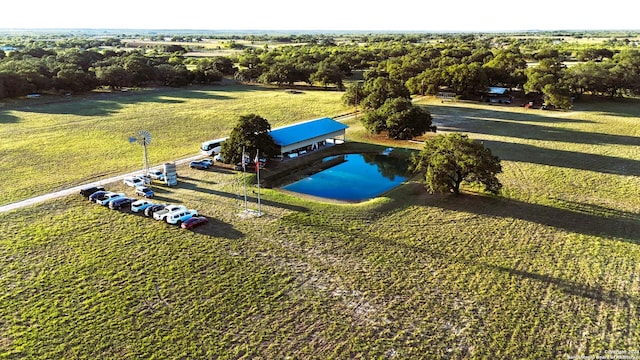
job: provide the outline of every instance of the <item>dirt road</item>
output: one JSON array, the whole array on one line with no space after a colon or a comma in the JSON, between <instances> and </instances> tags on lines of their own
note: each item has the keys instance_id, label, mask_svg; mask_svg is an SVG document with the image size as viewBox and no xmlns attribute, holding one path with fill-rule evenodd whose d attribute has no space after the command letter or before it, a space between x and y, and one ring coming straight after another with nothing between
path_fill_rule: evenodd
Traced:
<instances>
[{"instance_id":1,"label":"dirt road","mask_svg":"<svg viewBox=\"0 0 640 360\"><path fill-rule=\"evenodd\" d=\"M81 188L98 185L103 185L119 181L127 177L140 174L140 170L112 177L93 182L80 185L66 189L42 195L17 202L0 206L0 212L5 212L40 203L49 200L66 196L73 194L78 194ZM190 157L174 161L177 165L187 163L191 161L203 158L203 154Z\"/></svg>"}]
</instances>

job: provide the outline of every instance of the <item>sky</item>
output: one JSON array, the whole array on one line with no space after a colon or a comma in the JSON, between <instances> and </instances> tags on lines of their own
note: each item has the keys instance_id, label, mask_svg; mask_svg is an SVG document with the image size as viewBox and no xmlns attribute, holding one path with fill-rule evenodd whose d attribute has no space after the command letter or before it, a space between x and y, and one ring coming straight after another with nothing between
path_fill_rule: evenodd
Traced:
<instances>
[{"instance_id":1,"label":"sky","mask_svg":"<svg viewBox=\"0 0 640 360\"><path fill-rule=\"evenodd\" d=\"M98 1L74 0L9 0L0 5L0 29L161 29L224 30L287 30L376 31L491 32L537 30L640 30L637 13L628 0L611 0L603 2L594 2L599 6L591 6L586 2L559 0L513 1L447 0L440 1L428 0L391 1L387 0L323 0L319 1L267 0L186 0L178 1L120 0Z\"/></svg>"}]
</instances>

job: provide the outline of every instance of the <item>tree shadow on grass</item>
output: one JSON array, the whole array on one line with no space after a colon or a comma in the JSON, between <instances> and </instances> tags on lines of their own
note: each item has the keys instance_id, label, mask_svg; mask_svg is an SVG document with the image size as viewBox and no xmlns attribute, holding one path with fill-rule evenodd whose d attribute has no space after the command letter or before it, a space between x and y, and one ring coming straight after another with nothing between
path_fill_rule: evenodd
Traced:
<instances>
[{"instance_id":1,"label":"tree shadow on grass","mask_svg":"<svg viewBox=\"0 0 640 360\"><path fill-rule=\"evenodd\" d=\"M4 111L0 111L0 124L6 124L15 123L19 122L20 119L17 117L13 115L9 115L8 112L3 110Z\"/></svg>"},{"instance_id":2,"label":"tree shadow on grass","mask_svg":"<svg viewBox=\"0 0 640 360\"><path fill-rule=\"evenodd\" d=\"M553 286L562 292L570 295L583 297L594 300L609 303L607 304L618 305L624 303L632 304L633 307L638 304L638 299L634 296L614 290L609 290L596 286L592 286L565 279L507 267L489 264L482 264L487 268L512 275L517 277L529 279Z\"/></svg>"},{"instance_id":3,"label":"tree shadow on grass","mask_svg":"<svg viewBox=\"0 0 640 360\"><path fill-rule=\"evenodd\" d=\"M621 291L605 289L596 285L590 285L575 281L483 262L472 256L467 256L456 248L450 248L431 241L416 241L410 238L379 236L374 233L363 233L355 229L339 228L330 222L318 223L311 217L291 216L283 218L284 223L290 222L296 226L322 228L327 238L331 239L333 231L351 239L343 244L341 236L336 236L335 243L325 242L328 247L327 251L348 251L352 255L362 257L382 249L389 254L409 254L417 258L429 258L441 260L446 264L461 263L481 271L485 269L493 272L504 273L521 278L534 280L553 287L570 296L576 296L612 304L628 303L634 305L638 304L638 298ZM459 196L436 196L433 201L429 201L429 205L455 211L468 211L482 215L517 218L557 227L581 233L614 236L635 243L640 242L636 234L640 234L640 215L591 205L573 203L574 209L569 210L529 204L505 199L470 195ZM415 205L424 204L424 196L415 196L406 200ZM606 218L586 213L590 211L599 212L606 211L611 216ZM400 195L394 206L404 207L406 195ZM377 267L376 270L381 272L375 276L385 277L389 268Z\"/></svg>"},{"instance_id":4,"label":"tree shadow on grass","mask_svg":"<svg viewBox=\"0 0 640 360\"><path fill-rule=\"evenodd\" d=\"M471 119L488 119L527 123L553 124L568 123L594 123L594 121L588 120L567 118L558 116L552 116L553 112L538 112L536 109L529 112L521 112L507 111L498 107L484 109L472 108L459 106L424 105L432 115L434 122L442 122L446 125L455 125L472 121Z\"/></svg>"},{"instance_id":5,"label":"tree shadow on grass","mask_svg":"<svg viewBox=\"0 0 640 360\"><path fill-rule=\"evenodd\" d=\"M190 99L203 99L220 100L231 99L234 97L218 94L213 94L202 90L182 89L163 89L159 90L152 90L134 91L123 93L116 92L110 93L100 93L74 97L68 97L62 98L56 97L52 97L50 101L44 101L38 104L28 103L23 103L12 108L22 111L45 114L64 114L82 116L107 116L116 113L122 109L124 105L128 105L148 103L165 104L177 104L184 103Z\"/></svg>"},{"instance_id":6,"label":"tree shadow on grass","mask_svg":"<svg viewBox=\"0 0 640 360\"><path fill-rule=\"evenodd\" d=\"M237 172L218 166L213 166L208 169L204 171L209 171L224 174L234 174Z\"/></svg>"},{"instance_id":7,"label":"tree shadow on grass","mask_svg":"<svg viewBox=\"0 0 640 360\"><path fill-rule=\"evenodd\" d=\"M485 110L458 108L451 109L446 107L432 106L434 121L440 131L469 132L490 135L536 140L588 144L640 145L640 137L573 130L557 126L549 126L549 124L578 123L590 123L594 121L544 116L531 113L504 112L497 109L495 111Z\"/></svg>"},{"instance_id":8,"label":"tree shadow on grass","mask_svg":"<svg viewBox=\"0 0 640 360\"><path fill-rule=\"evenodd\" d=\"M206 169L199 169L196 171L201 172L213 172L222 174L226 174L228 175L237 173L237 171L235 171L225 168L221 166L214 165ZM194 180L195 179L187 177L181 176L179 177L182 178Z\"/></svg>"},{"instance_id":9,"label":"tree shadow on grass","mask_svg":"<svg viewBox=\"0 0 640 360\"><path fill-rule=\"evenodd\" d=\"M484 269L494 272L504 273L521 278L530 279L556 288L562 292L570 296L577 296L614 305L625 303L636 305L640 302L637 297L619 291L604 289L602 287L589 285L574 281L528 271L515 269L509 267L491 264L472 258L465 257L461 254L457 253L449 253L427 245L417 245L400 240L377 237L368 237L368 241L380 243L386 246L392 246L389 250L390 253L406 252L441 260L446 260L446 262L455 262L464 264L471 268ZM394 247L400 249L400 251L395 251Z\"/></svg>"},{"instance_id":10,"label":"tree shadow on grass","mask_svg":"<svg viewBox=\"0 0 640 360\"><path fill-rule=\"evenodd\" d=\"M121 110L123 106L121 102L113 100L107 100L99 95L88 97L76 101L62 100L27 106L16 107L16 110L27 112L42 114L48 114L52 115L59 114L83 116L106 116L114 114Z\"/></svg>"},{"instance_id":11,"label":"tree shadow on grass","mask_svg":"<svg viewBox=\"0 0 640 360\"><path fill-rule=\"evenodd\" d=\"M602 144L625 145L633 145L640 146L640 137L621 135L616 135L592 132L577 131L564 128L531 124L526 124L510 121L499 121L487 119L480 119L472 117L468 117L468 122L475 122L480 124L465 124L461 127L444 125L438 128L442 130L461 132L468 131L481 134L520 138L533 140L565 142L583 144Z\"/></svg>"},{"instance_id":12,"label":"tree shadow on grass","mask_svg":"<svg viewBox=\"0 0 640 360\"><path fill-rule=\"evenodd\" d=\"M180 187L191 190L200 192L206 194L223 197L236 200L244 200L244 196L237 194L206 188L200 187L193 183L180 182ZM308 208L300 206L284 203L263 199L261 199L261 204L266 206L270 206L284 209L299 212L305 212L309 211ZM248 196L247 199L248 202L257 203L257 197Z\"/></svg>"},{"instance_id":13,"label":"tree shadow on grass","mask_svg":"<svg viewBox=\"0 0 640 360\"><path fill-rule=\"evenodd\" d=\"M161 195L155 195L154 197L150 199L151 201L155 203L174 204L181 204L184 202L180 199Z\"/></svg>"},{"instance_id":14,"label":"tree shadow on grass","mask_svg":"<svg viewBox=\"0 0 640 360\"><path fill-rule=\"evenodd\" d=\"M585 111L589 111L608 116L631 117L640 117L640 100L635 98L606 97L596 96L582 95L579 102L578 100L574 106L574 110ZM616 111L610 111L611 108Z\"/></svg>"},{"instance_id":15,"label":"tree shadow on grass","mask_svg":"<svg viewBox=\"0 0 640 360\"><path fill-rule=\"evenodd\" d=\"M502 142L498 141L484 141L484 145L491 150L494 155L497 155L500 159L505 160L546 165L613 174L629 176L640 176L640 161L631 159L601 155L582 153L563 150L557 150L539 147L523 144Z\"/></svg>"},{"instance_id":16,"label":"tree shadow on grass","mask_svg":"<svg viewBox=\"0 0 640 360\"><path fill-rule=\"evenodd\" d=\"M573 203L573 207L567 209L528 203L510 199L487 197L476 195L462 194L458 196L439 197L437 201L432 201L428 205L452 211L464 211L486 216L518 219L557 228L574 233L595 236L601 236L618 239L640 245L640 214L621 211L613 209L606 209L600 206Z\"/></svg>"},{"instance_id":17,"label":"tree shadow on grass","mask_svg":"<svg viewBox=\"0 0 640 360\"><path fill-rule=\"evenodd\" d=\"M180 175L179 178L180 181L188 180L193 181L197 181L199 182L214 185L219 183L210 180L198 179L187 176Z\"/></svg>"},{"instance_id":18,"label":"tree shadow on grass","mask_svg":"<svg viewBox=\"0 0 640 360\"><path fill-rule=\"evenodd\" d=\"M232 96L222 95L219 93L212 93L210 91L221 90L223 89L213 88L209 90L202 89L200 90L193 89L180 91L181 92L175 91L177 92L170 94L165 95L170 96L178 98L187 99L192 99L215 100L221 100L232 99Z\"/></svg>"},{"instance_id":19,"label":"tree shadow on grass","mask_svg":"<svg viewBox=\"0 0 640 360\"><path fill-rule=\"evenodd\" d=\"M208 222L205 224L185 231L192 231L192 232L208 236L221 238L234 239L240 239L244 237L244 234L240 231L236 229L230 224L222 221L218 219L209 217L207 215Z\"/></svg>"}]
</instances>

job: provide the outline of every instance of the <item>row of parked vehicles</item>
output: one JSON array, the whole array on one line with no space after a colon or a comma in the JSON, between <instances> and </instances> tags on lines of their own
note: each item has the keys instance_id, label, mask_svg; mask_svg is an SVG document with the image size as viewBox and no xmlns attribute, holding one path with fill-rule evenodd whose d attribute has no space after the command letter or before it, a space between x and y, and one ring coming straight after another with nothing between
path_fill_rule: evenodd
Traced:
<instances>
[{"instance_id":1,"label":"row of parked vehicles","mask_svg":"<svg viewBox=\"0 0 640 360\"><path fill-rule=\"evenodd\" d=\"M217 154L213 159L208 158L199 160L191 161L189 166L193 169L205 170L210 168L214 166L214 162L225 162L221 154ZM240 171L247 169L255 169L255 162L245 155L244 162L244 168L242 162L237 163L234 168L235 170ZM266 158L259 158L258 161L258 165L260 169L264 168L266 164Z\"/></svg>"},{"instance_id":2,"label":"row of parked vehicles","mask_svg":"<svg viewBox=\"0 0 640 360\"><path fill-rule=\"evenodd\" d=\"M135 188L135 194L141 196L148 198L154 196L155 194L149 186L151 183L152 179L161 180L162 177L150 175L151 176L134 176L128 177L123 179L123 184L127 186ZM162 172L159 174L163 176Z\"/></svg>"},{"instance_id":3,"label":"row of parked vehicles","mask_svg":"<svg viewBox=\"0 0 640 360\"><path fill-rule=\"evenodd\" d=\"M80 190L81 195L91 201L103 206L107 206L111 209L128 209L135 213L140 213L159 221L164 221L170 224L178 225L185 229L189 229L207 223L207 218L199 215L197 211L193 209L187 209L184 205L162 204L154 203L146 198L142 199L138 199L126 196L124 193L119 193L108 191L103 186L92 186ZM138 186L135 190L138 191Z\"/></svg>"}]
</instances>

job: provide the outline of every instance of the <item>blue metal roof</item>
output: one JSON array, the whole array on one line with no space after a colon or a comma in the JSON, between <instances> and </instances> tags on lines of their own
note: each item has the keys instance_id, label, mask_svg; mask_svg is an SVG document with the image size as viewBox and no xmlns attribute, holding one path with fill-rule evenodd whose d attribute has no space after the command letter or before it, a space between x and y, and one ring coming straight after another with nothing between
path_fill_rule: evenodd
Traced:
<instances>
[{"instance_id":1,"label":"blue metal roof","mask_svg":"<svg viewBox=\"0 0 640 360\"><path fill-rule=\"evenodd\" d=\"M504 95L508 89L509 88L501 87L489 87L489 94Z\"/></svg>"},{"instance_id":2,"label":"blue metal roof","mask_svg":"<svg viewBox=\"0 0 640 360\"><path fill-rule=\"evenodd\" d=\"M275 143L283 147L301 142L328 134L329 134L346 129L348 126L341 123L330 118L327 117L299 123L275 129L269 132L273 139L274 139Z\"/></svg>"}]
</instances>

